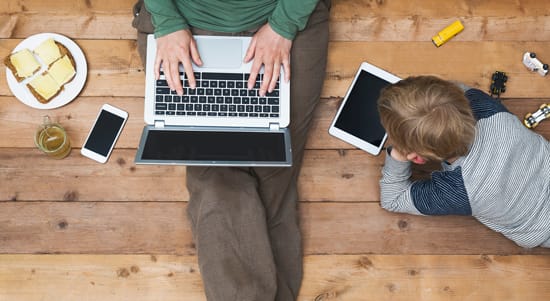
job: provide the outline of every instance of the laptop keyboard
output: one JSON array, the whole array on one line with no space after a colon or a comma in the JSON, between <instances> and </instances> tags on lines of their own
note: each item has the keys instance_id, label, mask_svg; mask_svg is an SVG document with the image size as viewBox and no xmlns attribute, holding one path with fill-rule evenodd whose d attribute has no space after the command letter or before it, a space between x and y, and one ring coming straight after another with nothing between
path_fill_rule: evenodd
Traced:
<instances>
[{"instance_id":1,"label":"laptop keyboard","mask_svg":"<svg viewBox=\"0 0 550 301\"><path fill-rule=\"evenodd\" d=\"M236 74L219 73L195 72L196 88L191 90L186 75L183 81L183 96L177 95L175 91L171 91L161 70L161 79L156 81L155 115L162 115L198 116L221 117L266 118L279 118L280 103L279 98L279 81L272 93L267 93L265 97L259 97L259 91L260 83L263 78L263 74L259 74L253 89L248 90L247 85L249 74L235 73ZM180 77L185 75L180 72Z\"/></svg>"}]
</instances>

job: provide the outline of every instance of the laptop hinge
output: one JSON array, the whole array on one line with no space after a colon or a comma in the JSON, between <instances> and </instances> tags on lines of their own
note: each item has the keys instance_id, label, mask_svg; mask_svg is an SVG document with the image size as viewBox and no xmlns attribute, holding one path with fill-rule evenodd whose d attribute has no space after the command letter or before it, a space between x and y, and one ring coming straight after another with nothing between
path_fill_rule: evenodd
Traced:
<instances>
[{"instance_id":1,"label":"laptop hinge","mask_svg":"<svg viewBox=\"0 0 550 301\"><path fill-rule=\"evenodd\" d=\"M275 123L270 123L269 127L270 129L270 130L274 131L278 131L280 129L279 124Z\"/></svg>"},{"instance_id":2,"label":"laptop hinge","mask_svg":"<svg viewBox=\"0 0 550 301\"><path fill-rule=\"evenodd\" d=\"M164 121L160 120L155 120L154 125L155 128L164 128Z\"/></svg>"}]
</instances>

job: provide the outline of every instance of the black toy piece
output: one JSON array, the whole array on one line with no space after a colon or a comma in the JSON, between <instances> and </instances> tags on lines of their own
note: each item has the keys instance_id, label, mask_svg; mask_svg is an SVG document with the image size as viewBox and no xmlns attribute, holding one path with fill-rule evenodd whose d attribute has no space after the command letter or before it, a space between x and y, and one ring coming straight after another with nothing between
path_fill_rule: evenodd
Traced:
<instances>
[{"instance_id":1,"label":"black toy piece","mask_svg":"<svg viewBox=\"0 0 550 301\"><path fill-rule=\"evenodd\" d=\"M505 84L506 83L508 78L505 72L497 71L492 75L492 82L490 88L491 96L496 95L497 98L500 98L500 94L505 92L506 89Z\"/></svg>"}]
</instances>

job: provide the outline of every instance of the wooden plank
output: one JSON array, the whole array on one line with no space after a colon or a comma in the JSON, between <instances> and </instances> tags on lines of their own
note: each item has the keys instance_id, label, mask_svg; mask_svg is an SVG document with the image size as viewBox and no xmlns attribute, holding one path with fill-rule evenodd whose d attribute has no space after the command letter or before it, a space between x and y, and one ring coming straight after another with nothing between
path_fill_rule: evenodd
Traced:
<instances>
[{"instance_id":1,"label":"wooden plank","mask_svg":"<svg viewBox=\"0 0 550 301\"><path fill-rule=\"evenodd\" d=\"M24 105L12 97L0 97L0 138L0 147L34 148L33 136L45 113L59 122L68 130L73 148L80 148L96 116L99 109L103 103L111 103L129 112L129 119L120 138L117 143L116 148L137 148L144 124L143 117L143 99L138 97L79 97L68 105L58 109L45 111L32 109ZM341 102L341 98L322 99L315 113L306 149L355 149L354 147L328 134L328 129ZM534 98L520 99L503 98L503 102L509 109L521 119L529 112L537 111L541 104L550 102L547 98L538 99ZM534 131L550 139L550 121L542 121Z\"/></svg>"},{"instance_id":2,"label":"wooden plank","mask_svg":"<svg viewBox=\"0 0 550 301\"><path fill-rule=\"evenodd\" d=\"M379 15L394 16L403 16L418 15L434 17L449 17L467 15L492 16L527 16L546 15L550 13L550 8L544 1L536 0L504 0L497 2L483 1L475 2L464 0L458 0L450 2L443 2L436 0L424 0L420 3L414 3L405 0L385 1L359 0L332 0L331 14L336 17L347 16ZM63 11L64 12L86 14L92 12L124 12L132 7L136 0L120 0L115 3L109 0L80 1L66 0L45 1L39 0L5 0L0 5L0 13L10 14L17 13L46 13Z\"/></svg>"},{"instance_id":3,"label":"wooden plank","mask_svg":"<svg viewBox=\"0 0 550 301\"><path fill-rule=\"evenodd\" d=\"M456 20L460 20L466 28L453 39L453 43L463 41L550 41L550 16L501 16L495 17L455 15L445 18L422 15L402 16L389 17L385 15L355 15L345 18L339 18L333 17L331 21L330 37L331 41L431 41L432 37L444 28Z\"/></svg>"},{"instance_id":4,"label":"wooden plank","mask_svg":"<svg viewBox=\"0 0 550 301\"><path fill-rule=\"evenodd\" d=\"M16 200L21 201L58 201L62 200L79 201L168 201L172 202L187 201L188 195L185 185L185 166L167 166L137 165L133 164L135 149L116 149L107 164L99 164L80 155L78 149L73 149L70 156L60 161L48 158L36 149L22 149L0 148L0 176L2 183L0 187L0 201ZM377 202L379 198L379 188L378 183L384 156L374 157L362 151L332 151L308 151L305 157L302 171L299 181L299 191L302 199L308 201L344 201L348 202L359 201Z\"/></svg>"},{"instance_id":5,"label":"wooden plank","mask_svg":"<svg viewBox=\"0 0 550 301\"><path fill-rule=\"evenodd\" d=\"M427 15L410 15L392 16L376 14L360 15L354 14L350 16L331 17L330 37L331 41L428 41L441 30L459 18L464 25L466 29L455 37L452 41L550 41L550 16L546 15L528 16L481 16L455 15L448 17L435 17ZM46 23L56 30L51 30L74 38L85 39L136 39L136 30L131 26L132 18L131 10L121 12L94 12L87 15L76 13L65 13L59 12L45 13L0 14L0 38L17 38L21 39L44 31L42 24Z\"/></svg>"},{"instance_id":6,"label":"wooden plank","mask_svg":"<svg viewBox=\"0 0 550 301\"><path fill-rule=\"evenodd\" d=\"M479 41L483 40L514 41L550 41L550 10L544 2L533 0L520 2L509 0L496 3L474 3L465 0L442 3L434 0L424 1L421 5L404 1L380 1L357 0L353 1L334 1L331 13L331 41L429 41L433 35L456 19L461 19L466 29L454 39L458 41ZM36 33L43 32L42 24L47 23L51 31L62 33L71 37L85 39L135 39L136 34L131 25L132 17L131 10L134 0L117 1L117 5L104 1L57 1L44 3L35 0L22 3L14 0L7 0L0 8L0 38L25 38Z\"/></svg>"},{"instance_id":7,"label":"wooden plank","mask_svg":"<svg viewBox=\"0 0 550 301\"><path fill-rule=\"evenodd\" d=\"M546 15L550 13L550 7L544 1L536 0L524 0L520 1L512 0L505 0L497 2L487 1L478 1L460 0L450 1L424 0L420 2L415 2L403 0L390 1L378 0L380 1L364 0L333 0L332 3L331 15L335 18L355 17L372 15L389 16L413 16L444 17L469 16L529 16Z\"/></svg>"},{"instance_id":8,"label":"wooden plank","mask_svg":"<svg viewBox=\"0 0 550 301\"><path fill-rule=\"evenodd\" d=\"M497 70L508 72L509 80L505 97L512 98L535 98L548 97L548 79L527 70L521 61L524 51L529 50L537 53L541 59L550 58L550 42L454 42L437 49L431 42L331 42L325 83L322 96L326 98L333 97L343 97L361 61L368 61L401 77L413 75L429 74L460 81L483 90L489 90L491 75ZM144 74L134 41L126 40L76 40L85 53L89 64L87 84L81 94L83 96L127 96L144 97ZM20 40L0 40L0 57L7 56ZM0 68L0 96L12 95L7 88L5 68Z\"/></svg>"},{"instance_id":9,"label":"wooden plank","mask_svg":"<svg viewBox=\"0 0 550 301\"><path fill-rule=\"evenodd\" d=\"M542 77L527 70L522 63L522 54L528 49L539 54L541 59L545 57L550 58L550 42L456 42L447 44L440 48L435 48L431 42L420 43L378 42L333 42L330 46L327 71L327 75L322 93L323 97L340 97L345 94L361 62L366 61L385 69L401 77L416 75L434 75L447 79L458 80L468 85L485 91L489 89L492 74L497 70L506 72L509 76L505 97L514 98L534 98L549 97L547 77Z\"/></svg>"},{"instance_id":10,"label":"wooden plank","mask_svg":"<svg viewBox=\"0 0 550 301\"><path fill-rule=\"evenodd\" d=\"M192 255L196 252L185 213L186 202L35 202L0 202L0 254L31 253L52 254L56 253L131 254L169 254ZM550 254L550 248L523 249L469 217L449 216L427 217L385 212L377 203L300 203L300 219L305 254L464 254Z\"/></svg>"},{"instance_id":11,"label":"wooden plank","mask_svg":"<svg viewBox=\"0 0 550 301\"><path fill-rule=\"evenodd\" d=\"M306 256L304 264L304 278L298 300L314 300L318 301L339 300L351 301L420 300L428 301L447 300L546 300L550 298L550 281L547 276L550 271L550 261L547 256L505 256L483 255L453 256L397 255L362 255L338 255ZM151 255L0 255L0 300L55 301L88 299L109 301L124 300L205 300L200 272L194 256Z\"/></svg>"}]
</instances>

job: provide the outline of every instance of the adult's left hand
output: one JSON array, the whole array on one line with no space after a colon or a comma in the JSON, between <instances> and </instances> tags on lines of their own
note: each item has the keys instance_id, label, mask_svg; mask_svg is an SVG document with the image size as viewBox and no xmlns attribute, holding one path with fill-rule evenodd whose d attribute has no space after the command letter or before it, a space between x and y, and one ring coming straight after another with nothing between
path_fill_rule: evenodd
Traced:
<instances>
[{"instance_id":1,"label":"adult's left hand","mask_svg":"<svg viewBox=\"0 0 550 301\"><path fill-rule=\"evenodd\" d=\"M250 45L244 59L245 64L254 58L248 82L248 88L253 89L258 74L263 64L264 70L263 80L260 86L260 96L265 96L266 92L272 92L276 86L277 81L279 78L281 66L283 67L284 75L284 80L288 82L290 79L290 52L292 45L292 41L283 37L274 31L267 22L256 33L252 38Z\"/></svg>"}]
</instances>

